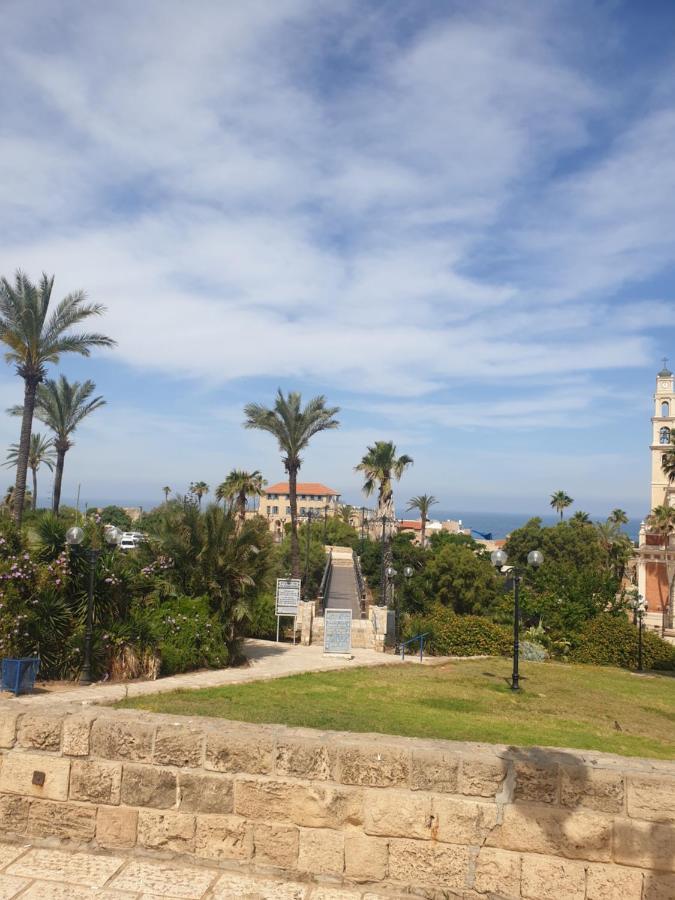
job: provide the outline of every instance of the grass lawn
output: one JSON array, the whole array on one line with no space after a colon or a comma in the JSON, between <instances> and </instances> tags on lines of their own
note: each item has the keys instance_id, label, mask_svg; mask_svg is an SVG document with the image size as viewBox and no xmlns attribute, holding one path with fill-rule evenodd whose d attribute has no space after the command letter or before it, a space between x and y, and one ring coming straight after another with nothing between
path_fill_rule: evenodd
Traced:
<instances>
[{"instance_id":1,"label":"grass lawn","mask_svg":"<svg viewBox=\"0 0 675 900\"><path fill-rule=\"evenodd\" d=\"M242 685L156 695L121 702L118 706L181 715L199 715L262 723L275 723L313 728L522 745L539 745L597 750L626 755L675 759L675 678L664 675L637 676L619 669L532 662L523 664L522 691L514 695L508 686L511 662L503 658L453 662L436 668L409 664L300 675Z\"/></svg>"}]
</instances>

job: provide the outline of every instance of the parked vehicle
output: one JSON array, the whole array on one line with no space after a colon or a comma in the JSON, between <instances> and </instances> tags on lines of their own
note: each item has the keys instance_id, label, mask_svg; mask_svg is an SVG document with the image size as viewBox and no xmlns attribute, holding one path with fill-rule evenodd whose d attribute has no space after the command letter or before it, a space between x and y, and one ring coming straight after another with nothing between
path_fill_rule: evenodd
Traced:
<instances>
[{"instance_id":1,"label":"parked vehicle","mask_svg":"<svg viewBox=\"0 0 675 900\"><path fill-rule=\"evenodd\" d=\"M124 551L131 550L138 548L142 542L146 541L146 536L139 532L123 532L119 545L119 549Z\"/></svg>"}]
</instances>

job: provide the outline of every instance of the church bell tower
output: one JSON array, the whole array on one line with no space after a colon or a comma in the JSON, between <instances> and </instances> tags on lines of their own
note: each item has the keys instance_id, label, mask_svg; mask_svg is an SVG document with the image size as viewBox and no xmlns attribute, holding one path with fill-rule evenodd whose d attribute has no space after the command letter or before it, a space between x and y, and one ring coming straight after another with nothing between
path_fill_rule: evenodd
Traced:
<instances>
[{"instance_id":1,"label":"church bell tower","mask_svg":"<svg viewBox=\"0 0 675 900\"><path fill-rule=\"evenodd\" d=\"M656 385L656 391L654 395L654 414L652 418L651 466L651 510L658 506L671 504L675 505L675 489L669 482L667 477L663 470L663 458L666 452L672 448L671 439L671 434L675 434L675 396L673 380L673 374L666 366L667 360L664 359L663 369L657 374Z\"/></svg>"}]
</instances>

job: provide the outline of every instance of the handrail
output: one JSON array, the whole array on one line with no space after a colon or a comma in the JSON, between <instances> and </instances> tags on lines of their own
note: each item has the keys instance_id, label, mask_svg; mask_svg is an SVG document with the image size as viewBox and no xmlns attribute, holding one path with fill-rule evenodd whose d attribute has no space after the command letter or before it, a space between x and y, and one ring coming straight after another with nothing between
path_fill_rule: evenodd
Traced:
<instances>
[{"instance_id":1,"label":"handrail","mask_svg":"<svg viewBox=\"0 0 675 900\"><path fill-rule=\"evenodd\" d=\"M359 602L362 618L366 618L366 610L367 606L366 601L366 583L362 571L360 559L355 550L352 551Z\"/></svg>"},{"instance_id":2,"label":"handrail","mask_svg":"<svg viewBox=\"0 0 675 900\"><path fill-rule=\"evenodd\" d=\"M401 659L404 660L405 658L405 647L410 644L416 641L420 640L420 661L423 661L424 639L429 636L432 632L427 632L425 633L421 633L404 642L400 643L401 653Z\"/></svg>"},{"instance_id":3,"label":"handrail","mask_svg":"<svg viewBox=\"0 0 675 900\"><path fill-rule=\"evenodd\" d=\"M332 548L328 554L324 571L320 585L318 595L318 600L321 608L323 609L325 597L327 596L330 586L332 571Z\"/></svg>"}]
</instances>

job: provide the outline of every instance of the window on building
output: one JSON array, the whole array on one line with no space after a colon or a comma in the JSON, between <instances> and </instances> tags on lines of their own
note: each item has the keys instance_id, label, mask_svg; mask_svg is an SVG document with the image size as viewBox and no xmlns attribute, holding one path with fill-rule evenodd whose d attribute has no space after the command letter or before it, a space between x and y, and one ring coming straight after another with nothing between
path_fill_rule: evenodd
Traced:
<instances>
[{"instance_id":1,"label":"window on building","mask_svg":"<svg viewBox=\"0 0 675 900\"><path fill-rule=\"evenodd\" d=\"M669 444L671 439L671 433L670 428L665 426L660 429L659 435L659 439L661 444Z\"/></svg>"},{"instance_id":2,"label":"window on building","mask_svg":"<svg viewBox=\"0 0 675 900\"><path fill-rule=\"evenodd\" d=\"M668 401L663 401L661 405L661 416L664 417L668 417L670 416L670 412L669 403Z\"/></svg>"},{"instance_id":3,"label":"window on building","mask_svg":"<svg viewBox=\"0 0 675 900\"><path fill-rule=\"evenodd\" d=\"M279 507L277 506L273 506L272 509L272 513L273 515L277 515L279 511Z\"/></svg>"},{"instance_id":4,"label":"window on building","mask_svg":"<svg viewBox=\"0 0 675 900\"><path fill-rule=\"evenodd\" d=\"M286 506L286 514L287 516L291 514L291 508L290 506Z\"/></svg>"}]
</instances>

